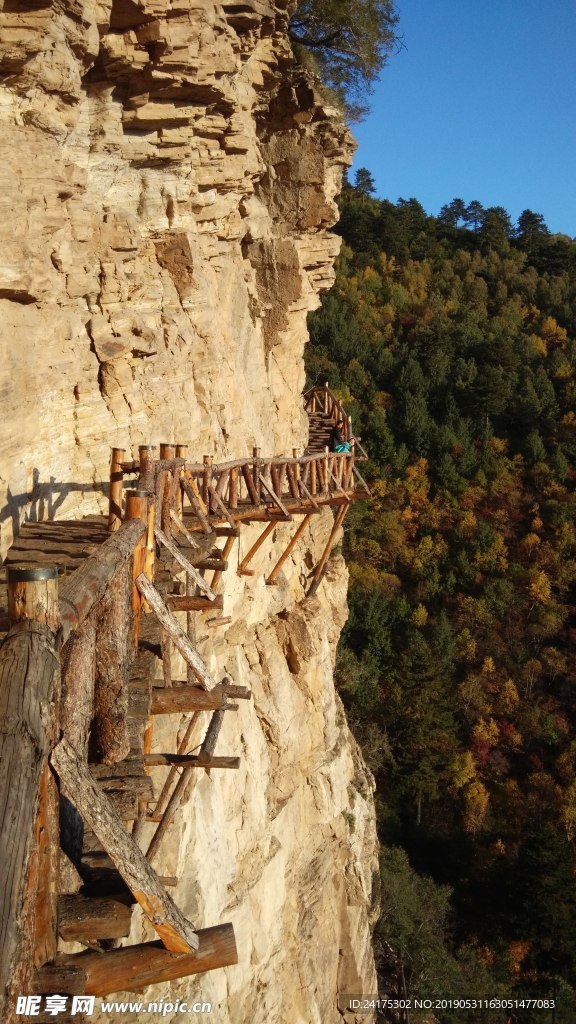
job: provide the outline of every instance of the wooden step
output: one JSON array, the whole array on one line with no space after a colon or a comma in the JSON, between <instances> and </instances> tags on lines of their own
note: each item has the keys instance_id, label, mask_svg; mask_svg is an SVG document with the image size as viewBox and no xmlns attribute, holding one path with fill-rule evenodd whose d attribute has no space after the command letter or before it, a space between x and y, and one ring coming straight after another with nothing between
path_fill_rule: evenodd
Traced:
<instances>
[{"instance_id":1,"label":"wooden step","mask_svg":"<svg viewBox=\"0 0 576 1024\"><path fill-rule=\"evenodd\" d=\"M132 916L132 907L120 901L109 898L90 898L79 893L71 895L60 895L58 902L59 935L63 940L93 943L101 939L123 938L129 935Z\"/></svg>"}]
</instances>

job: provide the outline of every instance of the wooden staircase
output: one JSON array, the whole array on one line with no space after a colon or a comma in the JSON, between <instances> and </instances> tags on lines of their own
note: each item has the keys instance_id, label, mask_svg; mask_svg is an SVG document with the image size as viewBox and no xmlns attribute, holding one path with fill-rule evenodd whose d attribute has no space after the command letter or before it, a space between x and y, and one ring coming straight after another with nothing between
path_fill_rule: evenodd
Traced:
<instances>
[{"instance_id":1,"label":"wooden staircase","mask_svg":"<svg viewBox=\"0 0 576 1024\"><path fill-rule=\"evenodd\" d=\"M329 444L330 433L336 421L330 414L319 412L315 412L309 415L309 439L305 454L311 454L317 452L322 452Z\"/></svg>"}]
</instances>

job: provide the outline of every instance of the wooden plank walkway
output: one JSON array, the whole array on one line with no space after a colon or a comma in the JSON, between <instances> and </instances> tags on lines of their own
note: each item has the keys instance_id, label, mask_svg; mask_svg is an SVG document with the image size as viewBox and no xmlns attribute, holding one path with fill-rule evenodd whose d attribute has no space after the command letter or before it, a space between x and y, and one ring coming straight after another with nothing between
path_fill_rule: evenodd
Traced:
<instances>
[{"instance_id":1,"label":"wooden plank walkway","mask_svg":"<svg viewBox=\"0 0 576 1024\"><path fill-rule=\"evenodd\" d=\"M20 533L9 550L3 565L0 569L0 641L8 630L6 569L12 566L57 566L61 577L70 577L87 557L95 553L100 545L108 538L107 517L100 515L92 515L79 520L64 520L37 522L27 522L22 525Z\"/></svg>"}]
</instances>

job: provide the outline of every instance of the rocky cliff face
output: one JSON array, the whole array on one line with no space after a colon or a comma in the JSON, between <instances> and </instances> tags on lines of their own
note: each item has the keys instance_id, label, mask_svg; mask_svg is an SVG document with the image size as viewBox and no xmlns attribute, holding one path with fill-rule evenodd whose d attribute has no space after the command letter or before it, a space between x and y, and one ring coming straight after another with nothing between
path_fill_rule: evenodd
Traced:
<instances>
[{"instance_id":1,"label":"rocky cliff face","mask_svg":"<svg viewBox=\"0 0 576 1024\"><path fill-rule=\"evenodd\" d=\"M1 549L4 554L22 517L77 516L103 506L111 445L133 450L139 443L188 442L191 456L239 457L258 444L266 456L305 445L307 425L301 404L306 315L329 284L338 241L324 230L335 221L334 199L352 144L335 111L325 108L307 75L295 65L286 38L288 6L263 0L9 0L0 16L0 210L0 379L3 413L0 437ZM202 779L165 855L184 880L176 896L199 926L233 918L239 939L240 966L203 978L198 990L222 1006L220 1021L336 1021L336 991L374 991L367 921L375 846L369 781L346 728L332 685L331 665L344 605L344 578L336 560L317 598L305 602L301 567L314 556L330 524L322 517L286 566L280 588L265 588L262 581L235 582L225 595L232 626L198 642L206 657L255 690L254 707L238 712L229 738L230 752L242 753L244 768L231 779ZM247 529L240 542L246 551L254 536ZM284 536L280 526L275 539L277 555Z\"/></svg>"}]
</instances>

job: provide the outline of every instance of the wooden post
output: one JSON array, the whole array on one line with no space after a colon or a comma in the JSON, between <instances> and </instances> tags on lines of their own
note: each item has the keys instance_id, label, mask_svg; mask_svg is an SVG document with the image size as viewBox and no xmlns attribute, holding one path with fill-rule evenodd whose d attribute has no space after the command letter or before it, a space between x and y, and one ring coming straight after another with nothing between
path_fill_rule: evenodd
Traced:
<instances>
[{"instance_id":1,"label":"wooden post","mask_svg":"<svg viewBox=\"0 0 576 1024\"><path fill-rule=\"evenodd\" d=\"M212 714L208 728L198 756L199 763L210 761L213 757L217 741L224 718L225 713L224 709L219 709Z\"/></svg>"},{"instance_id":2,"label":"wooden post","mask_svg":"<svg viewBox=\"0 0 576 1024\"><path fill-rule=\"evenodd\" d=\"M0 934L0 1017L12 1022L16 995L30 991L31 975L34 966L55 955L57 939L57 893L59 854L59 802L57 786L48 766L48 754L59 730L60 662L55 650L53 629L58 623L57 569L8 568L8 588L10 615L14 624L4 641L0 653L0 764L4 767L0 777Z\"/></svg>"},{"instance_id":3,"label":"wooden post","mask_svg":"<svg viewBox=\"0 0 576 1024\"><path fill-rule=\"evenodd\" d=\"M151 499L149 503L147 524L146 543L146 552L144 572L149 580L153 582L155 563L156 549L154 532L155 522L155 504Z\"/></svg>"},{"instance_id":4,"label":"wooden post","mask_svg":"<svg viewBox=\"0 0 576 1024\"><path fill-rule=\"evenodd\" d=\"M222 567L218 567L215 571L211 583L212 591L218 590L224 569L228 567L228 559L237 536L230 536L226 538L224 547L222 551Z\"/></svg>"},{"instance_id":5,"label":"wooden post","mask_svg":"<svg viewBox=\"0 0 576 1024\"><path fill-rule=\"evenodd\" d=\"M213 689L216 683L202 660L193 647L188 637L175 618L166 607L157 591L144 574L140 574L136 582L138 587L157 617L168 633L178 649L202 686L206 689Z\"/></svg>"},{"instance_id":6,"label":"wooden post","mask_svg":"<svg viewBox=\"0 0 576 1024\"><path fill-rule=\"evenodd\" d=\"M278 497L281 498L280 482L278 470L274 462L271 462L269 466L273 489Z\"/></svg>"},{"instance_id":7,"label":"wooden post","mask_svg":"<svg viewBox=\"0 0 576 1024\"><path fill-rule=\"evenodd\" d=\"M68 995L85 994L86 975L82 968L74 963L61 965L57 962L44 964L34 974L31 987L33 992L37 994L49 994L64 993ZM59 1017L63 1024L70 1024L78 1018L76 1013L73 1018L67 1014L63 1017ZM41 1024L46 1024L48 1017L43 1015L36 1018ZM79 1017L81 1024L86 1024L87 1019L82 1012ZM21 1017L15 1017L15 1021L20 1021Z\"/></svg>"},{"instance_id":8,"label":"wooden post","mask_svg":"<svg viewBox=\"0 0 576 1024\"><path fill-rule=\"evenodd\" d=\"M277 576L285 562L293 550L295 546L308 524L312 516L308 513L302 520L289 543L280 557L266 580L266 585L274 585L277 581Z\"/></svg>"},{"instance_id":9,"label":"wooden post","mask_svg":"<svg viewBox=\"0 0 576 1024\"><path fill-rule=\"evenodd\" d=\"M278 482L278 494L281 499L284 489L284 485L286 477L287 471L287 466L286 462L281 462L277 468Z\"/></svg>"},{"instance_id":10,"label":"wooden post","mask_svg":"<svg viewBox=\"0 0 576 1024\"><path fill-rule=\"evenodd\" d=\"M46 625L55 633L60 623L60 615L58 603L58 567L13 566L7 567L8 593L8 617L11 625L24 620L40 622Z\"/></svg>"},{"instance_id":11,"label":"wooden post","mask_svg":"<svg viewBox=\"0 0 576 1024\"><path fill-rule=\"evenodd\" d=\"M270 534L275 528L277 524L270 521L240 563L237 570L237 575L253 575L253 571L248 569L248 565L263 543Z\"/></svg>"},{"instance_id":12,"label":"wooden post","mask_svg":"<svg viewBox=\"0 0 576 1024\"><path fill-rule=\"evenodd\" d=\"M212 456L208 455L203 455L203 463L204 467L202 479L202 500L208 512L210 512L210 485L212 477Z\"/></svg>"},{"instance_id":13,"label":"wooden post","mask_svg":"<svg viewBox=\"0 0 576 1024\"><path fill-rule=\"evenodd\" d=\"M133 628L131 632L134 651L138 646L142 603L142 599L135 582L140 573L145 571L147 558L147 538L144 534L135 546L133 556L132 586L133 602ZM127 521L140 520L147 528L149 519L149 505L153 505L148 492L137 490L127 490L126 495L126 510L125 517Z\"/></svg>"},{"instance_id":14,"label":"wooden post","mask_svg":"<svg viewBox=\"0 0 576 1024\"><path fill-rule=\"evenodd\" d=\"M315 459L310 462L310 490L311 494L315 497L317 493L317 463Z\"/></svg>"},{"instance_id":15,"label":"wooden post","mask_svg":"<svg viewBox=\"0 0 576 1024\"><path fill-rule=\"evenodd\" d=\"M313 596L319 585L324 568L332 550L336 537L348 509L348 504L343 504L338 510L329 538L322 555L315 569L312 583L308 591L307 596Z\"/></svg>"},{"instance_id":16,"label":"wooden post","mask_svg":"<svg viewBox=\"0 0 576 1024\"><path fill-rule=\"evenodd\" d=\"M320 507L311 493L308 489L303 479L298 480L298 486L303 497L307 498L314 508L319 511Z\"/></svg>"},{"instance_id":17,"label":"wooden post","mask_svg":"<svg viewBox=\"0 0 576 1024\"><path fill-rule=\"evenodd\" d=\"M197 930L198 948L193 954L174 954L169 952L158 943L150 943L129 946L114 950L62 955L60 959L60 969L73 966L82 970L86 980L81 991L89 995L103 996L122 991L140 991L150 985L176 980L186 976L236 964L238 957L232 924L224 924L211 928Z\"/></svg>"},{"instance_id":18,"label":"wooden post","mask_svg":"<svg viewBox=\"0 0 576 1024\"><path fill-rule=\"evenodd\" d=\"M294 477L297 485L300 474L300 467L298 461L293 467ZM299 452L298 448L293 448L293 459L298 460L299 456Z\"/></svg>"},{"instance_id":19,"label":"wooden post","mask_svg":"<svg viewBox=\"0 0 576 1024\"><path fill-rule=\"evenodd\" d=\"M133 617L133 605L132 564L122 564L116 573L101 602L101 614L97 627L96 648L95 711L92 733L92 738L97 756L107 764L122 760L129 753L130 745L127 720L128 708L127 673Z\"/></svg>"},{"instance_id":20,"label":"wooden post","mask_svg":"<svg viewBox=\"0 0 576 1024\"><path fill-rule=\"evenodd\" d=\"M122 877L167 948L176 953L189 952L198 949L199 941L192 925L188 922L162 887L137 846L125 830L123 824L108 799L95 783L88 769L66 741L62 740L52 752L51 761L83 817L95 833L116 866Z\"/></svg>"},{"instance_id":21,"label":"wooden post","mask_svg":"<svg viewBox=\"0 0 576 1024\"><path fill-rule=\"evenodd\" d=\"M281 501L275 494L273 488L268 483L264 476L261 473L259 479L262 486L263 490L267 491L272 501L287 520L292 518L290 513Z\"/></svg>"},{"instance_id":22,"label":"wooden post","mask_svg":"<svg viewBox=\"0 0 576 1024\"><path fill-rule=\"evenodd\" d=\"M292 465L287 465L287 473L288 477L290 494L292 498L299 499L300 495L299 494L295 470L295 467Z\"/></svg>"},{"instance_id":23,"label":"wooden post","mask_svg":"<svg viewBox=\"0 0 576 1024\"><path fill-rule=\"evenodd\" d=\"M149 445L141 445L139 448L139 461L140 471L138 485L138 489L152 492L154 489L154 467L156 447Z\"/></svg>"},{"instance_id":24,"label":"wooden post","mask_svg":"<svg viewBox=\"0 0 576 1024\"><path fill-rule=\"evenodd\" d=\"M252 477L258 496L258 503L260 500L260 486L261 464L261 449L254 445L252 455L253 459L252 472Z\"/></svg>"},{"instance_id":25,"label":"wooden post","mask_svg":"<svg viewBox=\"0 0 576 1024\"><path fill-rule=\"evenodd\" d=\"M157 801L154 813L157 816L163 813L169 801L169 796L173 781L177 774L177 770L173 765L168 773ZM194 730L201 715L201 712L197 711L191 717L183 737L179 743L177 753L182 754L186 753L189 747Z\"/></svg>"},{"instance_id":26,"label":"wooden post","mask_svg":"<svg viewBox=\"0 0 576 1024\"><path fill-rule=\"evenodd\" d=\"M229 496L229 507L232 511L238 508L238 466L233 466L230 471Z\"/></svg>"},{"instance_id":27,"label":"wooden post","mask_svg":"<svg viewBox=\"0 0 576 1024\"><path fill-rule=\"evenodd\" d=\"M161 526L165 533L171 534L171 529L170 511L172 506L173 486L173 473L169 470L165 470L162 474L161 487ZM164 461L173 461L175 457L175 446L170 443L160 443L160 459Z\"/></svg>"},{"instance_id":28,"label":"wooden post","mask_svg":"<svg viewBox=\"0 0 576 1024\"><path fill-rule=\"evenodd\" d=\"M182 486L189 500L191 506L200 523L203 533L209 535L213 533L212 528L202 507L201 499L195 493L192 484L192 478L185 475L182 479Z\"/></svg>"},{"instance_id":29,"label":"wooden post","mask_svg":"<svg viewBox=\"0 0 576 1024\"><path fill-rule=\"evenodd\" d=\"M363 477L355 465L354 464L353 471L354 473L360 481L364 489L370 498L372 497L372 493Z\"/></svg>"},{"instance_id":30,"label":"wooden post","mask_svg":"<svg viewBox=\"0 0 576 1024\"><path fill-rule=\"evenodd\" d=\"M351 485L353 481L353 477L354 453L352 452L346 456L344 469L342 486L344 491L347 492L351 489Z\"/></svg>"},{"instance_id":31,"label":"wooden post","mask_svg":"<svg viewBox=\"0 0 576 1024\"><path fill-rule=\"evenodd\" d=\"M199 546L198 542L183 523L179 517L172 511L171 516L172 521L176 528L186 539L192 548L197 549Z\"/></svg>"},{"instance_id":32,"label":"wooden post","mask_svg":"<svg viewBox=\"0 0 576 1024\"><path fill-rule=\"evenodd\" d=\"M57 904L60 867L60 831L59 824L60 798L56 781L47 762L45 762L40 781L38 818L36 824L37 884L34 929L34 965L38 966L55 955L57 947Z\"/></svg>"},{"instance_id":33,"label":"wooden post","mask_svg":"<svg viewBox=\"0 0 576 1024\"><path fill-rule=\"evenodd\" d=\"M214 600L215 595L212 590L201 575L197 568L193 566L180 550L177 544L172 539L167 537L162 530L156 528L155 535L159 541L172 555L179 564L193 580L196 585L209 600Z\"/></svg>"},{"instance_id":34,"label":"wooden post","mask_svg":"<svg viewBox=\"0 0 576 1024\"><path fill-rule=\"evenodd\" d=\"M181 485L181 480L183 473L183 466L177 470L178 482L176 508L176 515L181 518L183 509L183 497ZM186 460L188 447L187 445L176 445L176 458L179 459Z\"/></svg>"},{"instance_id":35,"label":"wooden post","mask_svg":"<svg viewBox=\"0 0 576 1024\"><path fill-rule=\"evenodd\" d=\"M259 491L254 481L253 471L247 462L240 467L245 482L249 497L253 504L257 506L261 504Z\"/></svg>"},{"instance_id":36,"label":"wooden post","mask_svg":"<svg viewBox=\"0 0 576 1024\"><path fill-rule=\"evenodd\" d=\"M323 492L326 493L329 491L330 467L329 462L329 450L328 446L324 446L324 459L322 464L323 476Z\"/></svg>"},{"instance_id":37,"label":"wooden post","mask_svg":"<svg viewBox=\"0 0 576 1024\"><path fill-rule=\"evenodd\" d=\"M213 484L210 484L210 492L212 499L212 505L214 512L218 507L223 514L223 515L230 525L233 530L237 530L237 525L221 498Z\"/></svg>"},{"instance_id":38,"label":"wooden post","mask_svg":"<svg viewBox=\"0 0 576 1024\"><path fill-rule=\"evenodd\" d=\"M113 448L111 457L110 480L109 503L108 532L115 532L119 527L122 521L122 505L123 471L122 465L125 455L125 449Z\"/></svg>"}]
</instances>

